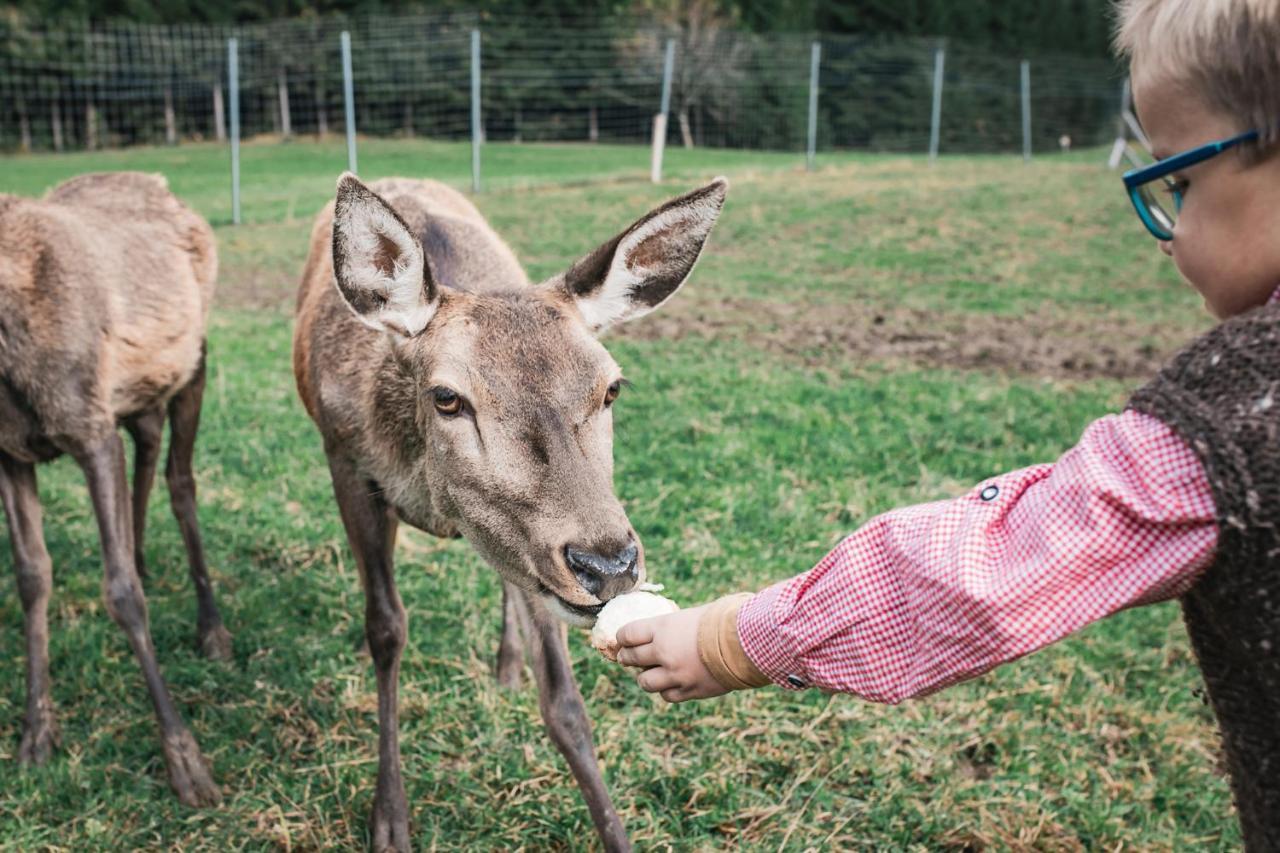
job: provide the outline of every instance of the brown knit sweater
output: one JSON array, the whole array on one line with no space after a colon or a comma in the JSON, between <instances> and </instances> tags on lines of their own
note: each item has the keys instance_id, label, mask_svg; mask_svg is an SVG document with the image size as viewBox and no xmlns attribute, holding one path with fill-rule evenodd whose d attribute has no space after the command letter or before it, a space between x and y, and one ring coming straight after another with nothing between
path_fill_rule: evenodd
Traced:
<instances>
[{"instance_id":1,"label":"brown knit sweater","mask_svg":"<svg viewBox=\"0 0 1280 853\"><path fill-rule=\"evenodd\" d=\"M1280 851L1280 305L1269 305L1225 322L1186 348L1152 382L1134 394L1129 406L1164 421L1187 441L1204 465L1215 500L1219 538L1215 562L1182 601L1185 620L1222 732L1223 745L1247 851Z\"/></svg>"}]
</instances>

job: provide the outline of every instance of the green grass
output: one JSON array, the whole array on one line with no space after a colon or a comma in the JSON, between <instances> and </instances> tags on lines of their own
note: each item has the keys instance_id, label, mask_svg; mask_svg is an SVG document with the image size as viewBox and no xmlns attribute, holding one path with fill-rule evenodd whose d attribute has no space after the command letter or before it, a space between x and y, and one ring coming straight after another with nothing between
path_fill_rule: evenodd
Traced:
<instances>
[{"instance_id":1,"label":"green grass","mask_svg":"<svg viewBox=\"0 0 1280 853\"><path fill-rule=\"evenodd\" d=\"M230 146L207 143L167 147L141 147L92 153L42 154L6 158L6 174L0 181L4 191L35 195L67 177L87 171L112 170L158 171L167 174L174 191L198 209L216 226L232 221ZM306 219L331 196L337 176L347 167L346 144L340 136L321 141L280 143L268 139L241 145L242 219L249 224ZM648 149L619 145L521 144L488 144L482 154L483 188L508 189L603 180L646 180L650 171ZM357 144L360 173L366 180L386 175L428 175L461 188L471 189L471 144L422 140L361 138ZM664 171L668 177L790 167L803 160L800 154L674 148L667 150Z\"/></svg>"},{"instance_id":2,"label":"green grass","mask_svg":"<svg viewBox=\"0 0 1280 853\"><path fill-rule=\"evenodd\" d=\"M794 338L793 325L828 334L871 315L974 329L1020 328L1035 318L1062 318L1062 346L1093 322L1166 351L1204 324L1195 299L1156 253L1097 157L1021 163L1012 159L830 158L814 176L759 155L694 152L700 158L661 188L637 180L487 193L478 202L537 277L554 273L666 196L719 171L735 180L723 220L689 287L661 313L608 342L633 383L616 409L617 488L645 542L651 572L685 605L801 572L862 521L893 506L956 494L988 475L1058 456L1093 418L1121 405L1134 379L1083 379L1059 365L1030 371L1003 363L976 370L893 346L868 354L833 337ZM0 844L12 849L360 849L366 842L376 763L376 709L371 665L359 655L362 598L332 500L318 436L297 402L288 363L291 299L305 253L308 222L342 163L336 146L251 146L245 161L278 166L250 227L218 229L223 271L211 333L211 371L197 459L203 530L236 657L229 666L206 663L193 652L194 612L181 542L160 487L150 509L151 625L166 677L225 790L222 807L195 813L170 796L147 699L126 644L101 605L97 539L82 478L66 459L40 469L55 580L50 654L65 745L48 767L22 772L14 764L23 707L21 610L13 593L0 594L0 652L11 672L0 691ZM665 707L571 633L570 645L610 792L638 849L1231 849L1240 845L1225 781L1215 772L1216 736L1174 605L1126 612L1040 653L932 697L890 708L842 697L763 690L711 702ZM402 748L414 839L419 848L595 848L591 822L564 763L542 733L534 691L500 692L489 671L498 640L500 584L465 544L402 532L397 577L411 618L402 676ZM182 149L20 160L0 173L0 190L32 191L86 168L163 167L178 192L215 220L225 208L214 149ZM584 162L643 161L641 150L524 146L510 149L511 172L547 176ZM466 176L463 154L421 162L404 142L362 146L364 172Z\"/></svg>"}]
</instances>

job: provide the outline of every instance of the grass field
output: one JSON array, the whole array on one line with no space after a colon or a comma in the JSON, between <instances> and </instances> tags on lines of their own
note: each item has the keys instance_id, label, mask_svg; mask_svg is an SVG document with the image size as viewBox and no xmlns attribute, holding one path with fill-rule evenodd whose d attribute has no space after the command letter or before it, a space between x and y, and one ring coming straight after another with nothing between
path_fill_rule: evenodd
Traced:
<instances>
[{"instance_id":1,"label":"grass field","mask_svg":"<svg viewBox=\"0 0 1280 853\"><path fill-rule=\"evenodd\" d=\"M687 605L798 573L872 514L907 503L957 494L988 475L1055 457L1207 319L1128 209L1117 178L1094 155L1022 163L1011 158L828 157L812 175L796 169L796 157L701 151L673 164L665 187L623 178L643 176L643 150L556 146L487 147L498 190L476 201L537 277L555 273L662 199L720 171L734 181L724 216L692 281L672 304L609 341L633 384L616 410L617 488L645 542L651 573ZM97 537L82 477L66 459L41 468L48 545L56 567L50 654L64 748L46 768L21 772L14 761L23 708L21 608L13 592L0 593L0 654L9 670L0 690L0 845L12 850L362 849L374 786L376 704L371 666L360 654L362 598L333 504L318 436L297 402L288 363L291 305L313 211L325 200L344 161L338 146L246 146L246 227L218 227L223 272L211 334L211 371L197 460L203 530L236 657L230 665L208 664L193 651L194 607L180 538L160 488L152 502L148 548L150 621L166 677L225 790L221 808L191 812L170 795L139 670L101 602ZM1175 605L1125 612L1043 652L937 695L889 709L848 698L767 690L673 707L648 697L573 631L570 644L609 789L638 849L1113 850L1231 849L1240 846L1212 726ZM501 692L489 672L498 637L500 584L465 544L401 532L399 587L411 615L401 692L403 760L415 843L422 849L595 848L589 816L562 760L543 734L533 690ZM225 151L194 146L4 161L0 190L35 193L61 178L92 169L145 168L167 172L176 191L217 223L227 220ZM466 147L371 141L361 148L362 175L417 174L466 181ZM556 185L574 172L617 178L596 185Z\"/></svg>"}]
</instances>

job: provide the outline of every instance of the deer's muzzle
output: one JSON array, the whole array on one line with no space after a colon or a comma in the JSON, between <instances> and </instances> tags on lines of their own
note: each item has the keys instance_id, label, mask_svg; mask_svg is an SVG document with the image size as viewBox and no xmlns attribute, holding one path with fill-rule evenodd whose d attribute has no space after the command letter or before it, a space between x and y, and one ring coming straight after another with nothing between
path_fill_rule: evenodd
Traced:
<instances>
[{"instance_id":1,"label":"deer's muzzle","mask_svg":"<svg viewBox=\"0 0 1280 853\"><path fill-rule=\"evenodd\" d=\"M638 560L638 549L633 540L611 556L592 551L578 549L568 544L564 550L566 562L575 577L584 589L601 601L605 602L634 588L639 579Z\"/></svg>"}]
</instances>

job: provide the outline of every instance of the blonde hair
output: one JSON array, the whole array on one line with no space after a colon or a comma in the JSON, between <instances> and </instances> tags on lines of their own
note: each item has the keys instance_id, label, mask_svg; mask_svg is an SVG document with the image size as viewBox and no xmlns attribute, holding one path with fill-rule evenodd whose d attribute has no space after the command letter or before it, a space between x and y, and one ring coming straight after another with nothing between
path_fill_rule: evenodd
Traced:
<instances>
[{"instance_id":1,"label":"blonde hair","mask_svg":"<svg viewBox=\"0 0 1280 853\"><path fill-rule=\"evenodd\" d=\"M1161 78L1187 86L1203 97L1207 106L1241 122L1241 130L1257 129L1262 140L1251 148L1254 157L1280 137L1280 0L1118 0L1115 47L1120 56L1130 58L1132 76L1138 80Z\"/></svg>"}]
</instances>

